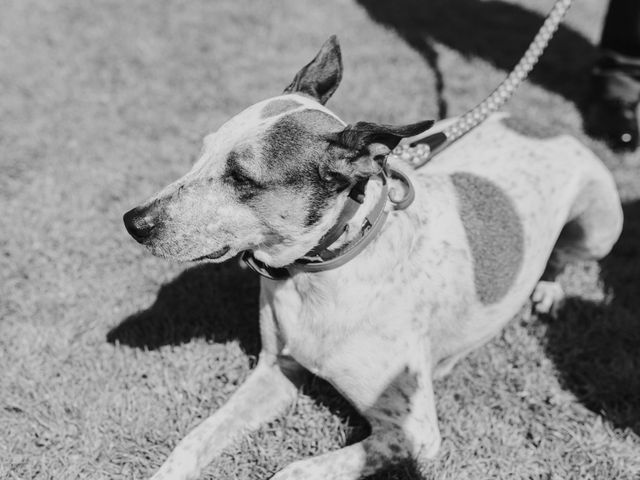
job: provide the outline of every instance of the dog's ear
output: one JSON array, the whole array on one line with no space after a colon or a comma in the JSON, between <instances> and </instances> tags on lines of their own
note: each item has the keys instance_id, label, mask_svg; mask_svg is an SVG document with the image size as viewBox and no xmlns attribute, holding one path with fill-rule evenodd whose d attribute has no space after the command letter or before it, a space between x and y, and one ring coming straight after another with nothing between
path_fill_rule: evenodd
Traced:
<instances>
[{"instance_id":1,"label":"dog's ear","mask_svg":"<svg viewBox=\"0 0 640 480\"><path fill-rule=\"evenodd\" d=\"M352 184L360 179L367 178L380 172L384 167L387 157L403 138L415 136L429 129L435 123L429 120L402 126L383 125L366 122L359 122L347 126L341 131L327 135L327 140L336 150L337 155L332 155L331 161L321 169L321 176L327 180L334 180L343 186Z\"/></svg>"},{"instance_id":2,"label":"dog's ear","mask_svg":"<svg viewBox=\"0 0 640 480\"><path fill-rule=\"evenodd\" d=\"M342 78L342 64L340 48L336 35L332 35L322 46L315 58L298 72L291 83L284 91L284 93L291 93L298 92L310 95L322 104L326 103L336 90Z\"/></svg>"}]
</instances>

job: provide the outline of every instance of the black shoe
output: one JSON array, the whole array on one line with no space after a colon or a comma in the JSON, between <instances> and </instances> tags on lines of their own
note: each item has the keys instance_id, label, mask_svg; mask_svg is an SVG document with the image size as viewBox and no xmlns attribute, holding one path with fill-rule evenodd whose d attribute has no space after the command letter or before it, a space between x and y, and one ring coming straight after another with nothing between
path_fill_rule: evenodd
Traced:
<instances>
[{"instance_id":1,"label":"black shoe","mask_svg":"<svg viewBox=\"0 0 640 480\"><path fill-rule=\"evenodd\" d=\"M637 149L640 135L639 130L637 112L638 103L592 97L591 101L587 108L585 119L585 130L590 136L604 140L611 149L617 152L629 152Z\"/></svg>"}]
</instances>

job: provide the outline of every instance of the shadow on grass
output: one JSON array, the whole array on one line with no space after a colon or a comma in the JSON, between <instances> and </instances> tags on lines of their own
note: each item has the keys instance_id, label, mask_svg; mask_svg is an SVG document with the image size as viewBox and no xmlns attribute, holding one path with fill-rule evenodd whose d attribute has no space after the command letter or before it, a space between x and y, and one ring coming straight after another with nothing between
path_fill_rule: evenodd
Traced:
<instances>
[{"instance_id":1,"label":"shadow on grass","mask_svg":"<svg viewBox=\"0 0 640 480\"><path fill-rule=\"evenodd\" d=\"M172 281L162 286L158 292L155 302L148 308L129 316L107 334L107 340L112 343L118 342L132 347L154 349L167 345L178 345L196 338L203 338L222 343L234 340L238 340L242 349L249 355L257 356L260 344L258 318L259 278L252 272L246 271L239 267L237 262L232 260L223 264L203 264L187 269Z\"/></svg>"},{"instance_id":2,"label":"shadow on grass","mask_svg":"<svg viewBox=\"0 0 640 480\"><path fill-rule=\"evenodd\" d=\"M437 54L433 46L434 41L441 43L467 56L478 57L506 72L511 70L519 60L543 22L545 16L516 5L494 0L480 2L476 0L400 0L392 2L385 0L358 0L373 20L396 31L408 44L421 54L430 67L435 71L440 114L447 113L446 102L442 95L442 74L437 66ZM597 52L593 44L579 32L563 23L558 30L538 65L529 76L529 80L572 101L580 108L585 94L586 79Z\"/></svg>"},{"instance_id":3,"label":"shadow on grass","mask_svg":"<svg viewBox=\"0 0 640 480\"><path fill-rule=\"evenodd\" d=\"M546 341L547 351L559 370L564 387L572 391L586 407L608 419L616 427L629 428L640 435L640 331L640 201L624 205L625 223L622 235L611 254L601 262L602 276L606 289L613 294L609 303L598 303L574 297L570 299L560 312L558 320L549 322Z\"/></svg>"}]
</instances>

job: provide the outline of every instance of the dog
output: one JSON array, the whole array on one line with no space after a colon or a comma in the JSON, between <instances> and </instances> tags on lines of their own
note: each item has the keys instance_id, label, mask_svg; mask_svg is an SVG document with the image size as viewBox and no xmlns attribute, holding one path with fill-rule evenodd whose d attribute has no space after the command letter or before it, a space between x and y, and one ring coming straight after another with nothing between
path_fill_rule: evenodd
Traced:
<instances>
[{"instance_id":1,"label":"dog","mask_svg":"<svg viewBox=\"0 0 640 480\"><path fill-rule=\"evenodd\" d=\"M491 339L531 298L539 311L550 312L562 296L555 277L569 261L601 258L609 252L622 230L622 208L613 178L599 159L572 137L562 136L543 140L522 136L499 118L491 118L416 171L394 148L442 127L427 121L396 127L366 122L347 124L323 104L334 94L343 74L338 39L330 37L313 60L300 70L282 95L254 104L205 137L202 153L190 172L123 217L128 232L155 255L183 261L225 261L241 253L261 275L260 324L262 348L256 368L226 404L181 440L152 479L177 480L196 479L203 468L235 440L278 416L293 401L306 371L329 381L368 421L372 430L366 439L333 452L293 463L271 477L278 480L357 479L407 457L421 461L435 457L441 442L436 415L432 380L447 374L461 357ZM391 199L415 190L413 205L401 210ZM334 263L354 249L347 262Z\"/></svg>"}]
</instances>

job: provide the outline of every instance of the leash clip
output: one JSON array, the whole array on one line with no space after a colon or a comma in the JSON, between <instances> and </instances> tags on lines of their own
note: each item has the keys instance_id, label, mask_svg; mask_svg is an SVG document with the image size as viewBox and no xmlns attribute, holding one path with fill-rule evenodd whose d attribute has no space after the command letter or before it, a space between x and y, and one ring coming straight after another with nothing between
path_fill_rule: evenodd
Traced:
<instances>
[{"instance_id":1,"label":"leash clip","mask_svg":"<svg viewBox=\"0 0 640 480\"><path fill-rule=\"evenodd\" d=\"M410 206L415 199L415 190L411 181L403 172L390 168L386 168L384 174L388 179L396 180L402 183L406 192L404 196L397 196L397 188L390 188L388 194L388 198L392 205L394 210L403 210Z\"/></svg>"}]
</instances>

